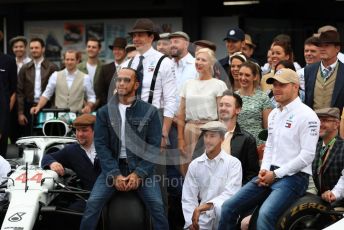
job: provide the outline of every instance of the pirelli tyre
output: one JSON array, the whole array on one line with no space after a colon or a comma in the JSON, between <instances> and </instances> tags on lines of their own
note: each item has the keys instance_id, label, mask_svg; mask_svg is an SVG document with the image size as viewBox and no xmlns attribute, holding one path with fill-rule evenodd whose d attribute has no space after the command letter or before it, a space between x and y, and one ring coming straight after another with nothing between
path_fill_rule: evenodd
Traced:
<instances>
[{"instance_id":1,"label":"pirelli tyre","mask_svg":"<svg viewBox=\"0 0 344 230\"><path fill-rule=\"evenodd\" d=\"M306 194L291 205L282 215L279 219L277 224L276 229L287 230L299 230L322 229L337 221L339 217L335 215L325 214L320 211L327 211L331 210L330 204L324 201L318 196L311 194Z\"/></svg>"}]
</instances>

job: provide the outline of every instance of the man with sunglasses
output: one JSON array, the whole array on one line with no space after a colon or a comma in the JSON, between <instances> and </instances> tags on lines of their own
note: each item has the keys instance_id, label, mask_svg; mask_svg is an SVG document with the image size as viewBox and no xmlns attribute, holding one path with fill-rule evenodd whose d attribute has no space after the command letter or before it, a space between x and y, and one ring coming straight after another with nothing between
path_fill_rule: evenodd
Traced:
<instances>
[{"instance_id":1,"label":"man with sunglasses","mask_svg":"<svg viewBox=\"0 0 344 230\"><path fill-rule=\"evenodd\" d=\"M168 230L169 226L165 214L159 185L155 174L155 165L153 162L159 155L162 130L157 108L139 99L136 99L135 93L139 86L136 71L128 67L124 67L119 71L116 80L116 93L105 106L101 107L98 111L96 120L94 141L96 150L101 164L102 172L96 181L87 203L86 209L81 224L80 229L91 230L96 228L103 207L115 192L123 192L136 191L144 202L152 217L154 229L164 229Z\"/></svg>"},{"instance_id":2,"label":"man with sunglasses","mask_svg":"<svg viewBox=\"0 0 344 230\"><path fill-rule=\"evenodd\" d=\"M339 108L331 107L333 108L324 108L315 111L320 120L320 130L319 134L320 138L317 145L315 158L312 165L312 171L314 182L318 191L318 195L321 195L323 199L329 202L332 202L343 197L344 196L339 194L344 192L339 189L336 185L340 180L341 174L344 167L344 141L338 134L340 118ZM344 187L340 184L340 182L338 186Z\"/></svg>"}]
</instances>

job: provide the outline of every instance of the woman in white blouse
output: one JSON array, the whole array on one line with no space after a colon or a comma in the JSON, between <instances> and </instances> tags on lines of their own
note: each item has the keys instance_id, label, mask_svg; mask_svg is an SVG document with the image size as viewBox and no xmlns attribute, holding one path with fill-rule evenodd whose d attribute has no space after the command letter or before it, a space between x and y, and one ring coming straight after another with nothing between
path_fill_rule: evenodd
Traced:
<instances>
[{"instance_id":1,"label":"woman in white blouse","mask_svg":"<svg viewBox=\"0 0 344 230\"><path fill-rule=\"evenodd\" d=\"M181 100L178 115L178 147L181 152L181 173L185 176L189 164L191 160L194 149L201 132L200 126L210 121L217 120L218 116L217 108L218 102L223 91L227 89L226 84L222 81L214 78L213 67L216 60L214 52L208 48L202 48L196 52L196 58L195 63L196 69L199 75L198 79L192 79L186 82L180 94Z\"/></svg>"}]
</instances>

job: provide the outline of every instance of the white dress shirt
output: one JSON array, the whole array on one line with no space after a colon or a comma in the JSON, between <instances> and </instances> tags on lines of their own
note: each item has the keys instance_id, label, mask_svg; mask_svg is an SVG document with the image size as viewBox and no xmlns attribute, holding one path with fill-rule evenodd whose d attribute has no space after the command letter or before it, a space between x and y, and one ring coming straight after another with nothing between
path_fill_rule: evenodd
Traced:
<instances>
[{"instance_id":1,"label":"white dress shirt","mask_svg":"<svg viewBox=\"0 0 344 230\"><path fill-rule=\"evenodd\" d=\"M241 188L242 182L242 169L240 161L236 158L228 154L222 150L218 156L213 159L209 159L205 153L191 162L188 169L183 186L182 197L182 205L185 222L185 228L189 227L192 223L192 216L195 209L197 207L201 204L208 203L213 203L213 208L201 214L199 220L200 229L217 229L219 218L220 220L221 208L223 202L230 198Z\"/></svg>"},{"instance_id":2,"label":"white dress shirt","mask_svg":"<svg viewBox=\"0 0 344 230\"><path fill-rule=\"evenodd\" d=\"M177 93L176 97L177 103L177 108L179 108L180 100L180 94L186 81L192 79L196 79L198 76L198 72L196 71L195 64L195 59L189 52L188 54L177 62L174 58L173 61L175 71L176 81Z\"/></svg>"},{"instance_id":3,"label":"white dress shirt","mask_svg":"<svg viewBox=\"0 0 344 230\"><path fill-rule=\"evenodd\" d=\"M19 61L16 57L17 70L17 72L18 74L23 65L31 61L31 58L27 57L26 57L21 61Z\"/></svg>"},{"instance_id":4,"label":"white dress shirt","mask_svg":"<svg viewBox=\"0 0 344 230\"><path fill-rule=\"evenodd\" d=\"M176 105L176 79L173 67L173 62L169 58L165 58L161 63L156 81L155 88L153 96L152 104L159 109L163 108L165 117L173 118L177 110ZM144 73L142 89L141 98L143 101L147 102L149 97L149 92L154 71L158 61L163 54L157 51L151 47L151 48L142 55L144 56L143 63L143 73ZM137 54L134 58L131 66L136 69L139 63L139 58L140 54ZM124 66L128 66L129 61L128 61L122 65Z\"/></svg>"},{"instance_id":5,"label":"white dress shirt","mask_svg":"<svg viewBox=\"0 0 344 230\"><path fill-rule=\"evenodd\" d=\"M42 95L41 86L41 63L42 63L44 59L42 58L39 60L38 61L34 60L35 71L35 75L34 92L34 102L38 102L41 95Z\"/></svg>"},{"instance_id":6,"label":"white dress shirt","mask_svg":"<svg viewBox=\"0 0 344 230\"><path fill-rule=\"evenodd\" d=\"M88 102L95 103L96 99L95 93L89 76L85 74L83 83L84 91L86 92L87 100ZM49 100L55 92L56 86L57 75L57 71L56 71L50 76L48 84L43 94L41 95L43 96ZM73 82L75 78L75 77L79 70L74 71L76 72L71 73L65 69L62 71L65 71L68 88L71 88Z\"/></svg>"},{"instance_id":7,"label":"white dress shirt","mask_svg":"<svg viewBox=\"0 0 344 230\"><path fill-rule=\"evenodd\" d=\"M342 171L342 175L339 179L337 183L333 189L332 188L332 192L335 196L337 201L343 199L344 197L344 168Z\"/></svg>"},{"instance_id":8,"label":"white dress shirt","mask_svg":"<svg viewBox=\"0 0 344 230\"><path fill-rule=\"evenodd\" d=\"M270 166L273 165L281 168L274 170L278 178L281 178L287 175L293 175L301 171L310 175L312 175L311 170L311 164L314 158L317 143L319 136L320 121L314 111L306 105L302 103L299 97L296 98L282 109L278 108L273 109L268 118L268 137L265 148L261 169L270 170Z\"/></svg>"}]
</instances>

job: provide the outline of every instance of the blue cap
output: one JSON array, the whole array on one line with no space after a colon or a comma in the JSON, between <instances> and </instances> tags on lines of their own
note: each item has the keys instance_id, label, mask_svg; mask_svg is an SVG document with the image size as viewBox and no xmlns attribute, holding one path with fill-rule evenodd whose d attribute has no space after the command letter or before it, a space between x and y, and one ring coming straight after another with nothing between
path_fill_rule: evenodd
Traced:
<instances>
[{"instance_id":1,"label":"blue cap","mask_svg":"<svg viewBox=\"0 0 344 230\"><path fill-rule=\"evenodd\" d=\"M245 39L245 35L244 31L237 27L232 27L234 28L230 28L227 33L225 38L222 40L229 40L240 41L244 41Z\"/></svg>"}]
</instances>

